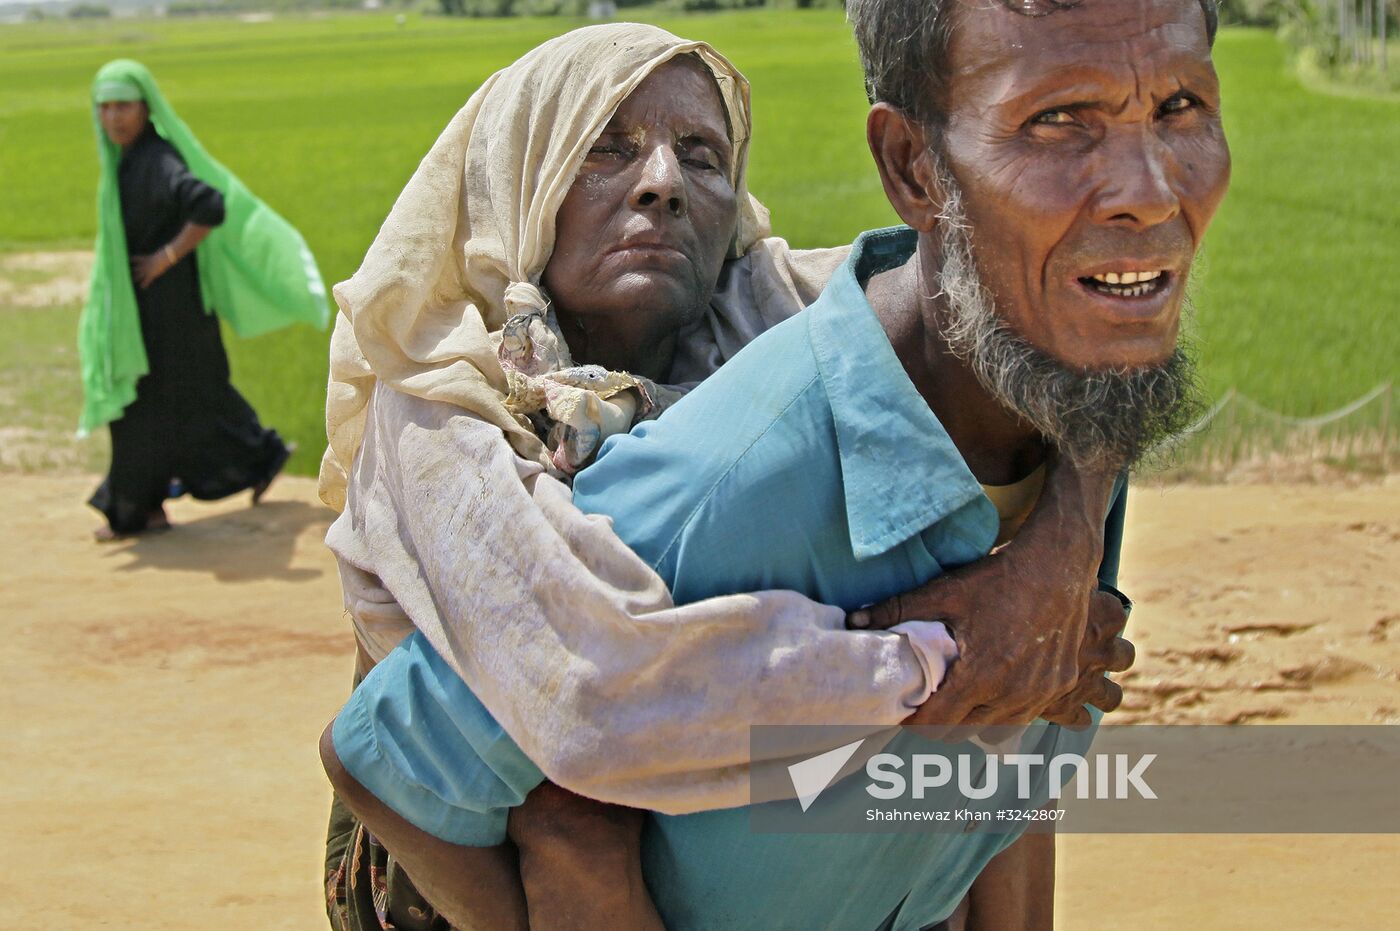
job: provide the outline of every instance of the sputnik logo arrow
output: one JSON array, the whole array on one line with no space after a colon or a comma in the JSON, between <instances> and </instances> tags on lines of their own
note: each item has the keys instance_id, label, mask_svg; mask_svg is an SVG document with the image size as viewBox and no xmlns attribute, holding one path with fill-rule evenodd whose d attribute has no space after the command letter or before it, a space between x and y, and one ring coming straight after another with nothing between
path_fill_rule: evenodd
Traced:
<instances>
[{"instance_id":1,"label":"sputnik logo arrow","mask_svg":"<svg viewBox=\"0 0 1400 931\"><path fill-rule=\"evenodd\" d=\"M803 812L807 811L821 793L826 789L864 741L861 739L789 766L789 774Z\"/></svg>"}]
</instances>

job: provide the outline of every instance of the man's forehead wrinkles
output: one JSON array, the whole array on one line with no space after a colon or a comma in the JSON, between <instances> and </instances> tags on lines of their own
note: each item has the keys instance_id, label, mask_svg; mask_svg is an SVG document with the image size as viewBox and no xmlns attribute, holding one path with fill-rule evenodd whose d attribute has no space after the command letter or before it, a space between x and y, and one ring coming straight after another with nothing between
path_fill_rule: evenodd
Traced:
<instances>
[{"instance_id":1,"label":"man's forehead wrinkles","mask_svg":"<svg viewBox=\"0 0 1400 931\"><path fill-rule=\"evenodd\" d=\"M990 62L976 73L983 80L996 82L989 96L995 106L1009 106L1042 99L1119 105L1132 98L1147 98L1164 87L1211 78L1214 70L1209 56L1154 43L1140 48L1137 42L1117 45L1118 54L1106 53L1103 49L1085 50L1075 47L1059 49L1038 59L1022 58L999 70Z\"/></svg>"},{"instance_id":2,"label":"man's forehead wrinkles","mask_svg":"<svg viewBox=\"0 0 1400 931\"><path fill-rule=\"evenodd\" d=\"M1124 82L1133 81L1131 65L1113 67L1078 65L1058 69L1048 76L1031 74L1019 75L1003 83L1001 93L994 98L993 107L1007 107L1030 106L1036 103L1084 103L1117 105L1125 102Z\"/></svg>"},{"instance_id":3,"label":"man's forehead wrinkles","mask_svg":"<svg viewBox=\"0 0 1400 931\"><path fill-rule=\"evenodd\" d=\"M950 42L951 75L968 78L1004 68L1011 61L1019 68L1041 71L1082 61L1111 59L1138 62L1147 57L1176 56L1209 61L1210 51L1204 21L1197 3L1113 3L1102 0L1093 0L1041 17L1028 17L1002 7L964 7Z\"/></svg>"}]
</instances>

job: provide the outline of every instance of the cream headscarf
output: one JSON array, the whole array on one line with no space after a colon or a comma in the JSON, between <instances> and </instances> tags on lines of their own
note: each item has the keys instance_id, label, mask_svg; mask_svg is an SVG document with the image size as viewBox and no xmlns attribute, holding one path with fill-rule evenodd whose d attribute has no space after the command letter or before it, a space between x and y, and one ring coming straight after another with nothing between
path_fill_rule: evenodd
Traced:
<instances>
[{"instance_id":1,"label":"cream headscarf","mask_svg":"<svg viewBox=\"0 0 1400 931\"><path fill-rule=\"evenodd\" d=\"M706 43L683 40L655 27L637 24L611 24L582 28L545 43L486 80L447 126L399 197L355 276L333 288L340 312L331 342L327 411L328 448L320 471L320 498L338 511L345 506L347 475L363 439L367 406L377 379L405 394L454 404L501 428L518 454L550 466L549 452L526 420L505 408L506 378L490 335L516 314L547 306L537 284L554 247L555 217L590 146L620 104L654 69L679 55L695 53L714 74L729 117L735 155L731 177L740 203L737 233L730 255L739 256L769 231L767 211L746 192L745 170L750 132L749 86L742 75Z\"/></svg>"}]
</instances>

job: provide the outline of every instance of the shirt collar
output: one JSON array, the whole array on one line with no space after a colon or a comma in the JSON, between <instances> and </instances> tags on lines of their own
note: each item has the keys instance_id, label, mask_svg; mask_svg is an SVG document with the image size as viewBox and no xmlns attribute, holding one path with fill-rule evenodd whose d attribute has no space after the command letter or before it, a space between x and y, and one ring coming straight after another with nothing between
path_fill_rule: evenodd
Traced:
<instances>
[{"instance_id":1,"label":"shirt collar","mask_svg":"<svg viewBox=\"0 0 1400 931\"><path fill-rule=\"evenodd\" d=\"M855 241L849 260L838 269L820 297L806 312L811 343L835 424L850 537L854 555L860 560L888 551L978 498L990 505L947 432L907 376L864 293L862 284L876 273L903 264L914 253L918 235L906 226L865 232ZM994 538L996 521L993 512L987 523Z\"/></svg>"}]
</instances>

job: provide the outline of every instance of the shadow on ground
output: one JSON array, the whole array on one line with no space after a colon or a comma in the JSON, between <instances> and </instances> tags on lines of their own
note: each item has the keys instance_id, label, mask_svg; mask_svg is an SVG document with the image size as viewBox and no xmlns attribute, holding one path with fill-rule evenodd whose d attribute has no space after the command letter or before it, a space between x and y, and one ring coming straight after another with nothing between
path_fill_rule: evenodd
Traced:
<instances>
[{"instance_id":1,"label":"shadow on ground","mask_svg":"<svg viewBox=\"0 0 1400 931\"><path fill-rule=\"evenodd\" d=\"M219 581L232 583L271 580L302 582L322 577L324 569L291 566L296 543L301 534L312 531L323 537L333 516L329 510L301 501L280 500L234 511L224 511L181 521L182 513L198 512L199 504L185 505L172 515L172 530L113 544L108 558L124 561L114 569L120 572L153 569L208 573Z\"/></svg>"}]
</instances>

